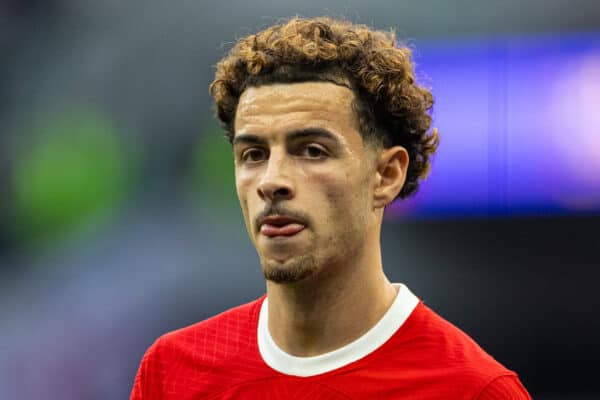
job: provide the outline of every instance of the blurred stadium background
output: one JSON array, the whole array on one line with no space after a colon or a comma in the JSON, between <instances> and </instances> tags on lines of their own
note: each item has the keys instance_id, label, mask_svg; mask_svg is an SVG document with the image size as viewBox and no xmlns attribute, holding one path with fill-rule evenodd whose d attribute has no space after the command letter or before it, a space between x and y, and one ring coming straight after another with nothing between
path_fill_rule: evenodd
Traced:
<instances>
[{"instance_id":1,"label":"blurred stadium background","mask_svg":"<svg viewBox=\"0 0 600 400\"><path fill-rule=\"evenodd\" d=\"M126 399L142 354L157 336L261 295L264 289L257 258L246 234L235 196L230 150L213 118L207 87L213 77L213 66L236 39L288 16L332 15L384 29L392 28L414 48L419 80L431 86L437 101L433 117L443 139L429 180L415 198L390 208L383 233L384 263L391 279L404 282L439 313L463 328L496 358L518 372L535 399L598 399L600 274L600 3L594 0L420 1L230 1L2 0L0 10L0 399Z\"/></svg>"}]
</instances>

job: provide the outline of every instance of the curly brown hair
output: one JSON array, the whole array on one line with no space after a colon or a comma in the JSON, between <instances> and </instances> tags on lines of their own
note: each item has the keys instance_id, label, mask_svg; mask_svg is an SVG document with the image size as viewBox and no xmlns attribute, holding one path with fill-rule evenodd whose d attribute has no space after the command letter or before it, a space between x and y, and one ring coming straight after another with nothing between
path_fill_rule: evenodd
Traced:
<instances>
[{"instance_id":1,"label":"curly brown hair","mask_svg":"<svg viewBox=\"0 0 600 400\"><path fill-rule=\"evenodd\" d=\"M372 30L365 26L326 17L312 19L294 18L283 24L274 25L256 34L240 39L225 57L217 64L215 78L209 88L215 102L218 116L224 126L228 139L232 141L234 134L234 121L239 98L246 87L274 83L286 83L308 81L328 81L351 88L355 94L354 106L361 134L366 141L388 148L397 145L403 146L408 152L410 160L405 184L397 197L404 198L418 191L419 181L427 176L430 168L431 157L437 148L439 140L437 129L430 130L433 97L430 91L416 83L411 50L405 46L396 46L395 33Z\"/></svg>"}]
</instances>

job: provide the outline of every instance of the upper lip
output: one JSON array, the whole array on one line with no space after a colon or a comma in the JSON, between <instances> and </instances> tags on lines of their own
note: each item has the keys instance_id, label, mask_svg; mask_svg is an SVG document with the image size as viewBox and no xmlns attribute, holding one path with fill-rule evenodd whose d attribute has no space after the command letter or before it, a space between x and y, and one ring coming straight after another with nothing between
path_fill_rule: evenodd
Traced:
<instances>
[{"instance_id":1,"label":"upper lip","mask_svg":"<svg viewBox=\"0 0 600 400\"><path fill-rule=\"evenodd\" d=\"M258 222L258 226L260 227L264 224L268 224L272 225L281 226L291 223L299 223L303 225L305 224L297 218L291 217L283 215L274 215L260 218Z\"/></svg>"}]
</instances>

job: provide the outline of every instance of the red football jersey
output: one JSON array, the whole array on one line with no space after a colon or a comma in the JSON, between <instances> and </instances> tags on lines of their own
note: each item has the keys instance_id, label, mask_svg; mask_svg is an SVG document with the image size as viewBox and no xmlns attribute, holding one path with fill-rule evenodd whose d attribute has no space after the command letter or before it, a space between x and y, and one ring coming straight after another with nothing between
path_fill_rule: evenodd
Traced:
<instances>
[{"instance_id":1,"label":"red football jersey","mask_svg":"<svg viewBox=\"0 0 600 400\"><path fill-rule=\"evenodd\" d=\"M135 380L130 400L171 399L176 400L207 399L407 399L467 399L471 400L508 399L531 399L515 373L505 368L484 351L467 335L435 313L416 298L404 285L400 285L397 298L381 320L367 333L353 342L335 351L314 357L294 357L279 349L268 332L268 310L266 297L230 310L202 322L167 334L158 339L146 352Z\"/></svg>"}]
</instances>

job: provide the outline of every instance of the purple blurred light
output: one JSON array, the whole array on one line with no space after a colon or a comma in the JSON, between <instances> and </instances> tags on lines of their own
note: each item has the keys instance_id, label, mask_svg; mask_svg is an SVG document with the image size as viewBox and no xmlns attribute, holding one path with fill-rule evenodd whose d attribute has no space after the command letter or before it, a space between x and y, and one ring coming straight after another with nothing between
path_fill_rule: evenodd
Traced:
<instances>
[{"instance_id":1,"label":"purple blurred light","mask_svg":"<svg viewBox=\"0 0 600 400\"><path fill-rule=\"evenodd\" d=\"M435 97L434 126L440 129L441 144L433 163L432 173L415 198L398 202L390 208L389 215L444 216L477 216L600 212L600 35L580 35L425 43L417 43L417 71L424 71L427 75L419 80L431 86Z\"/></svg>"}]
</instances>

